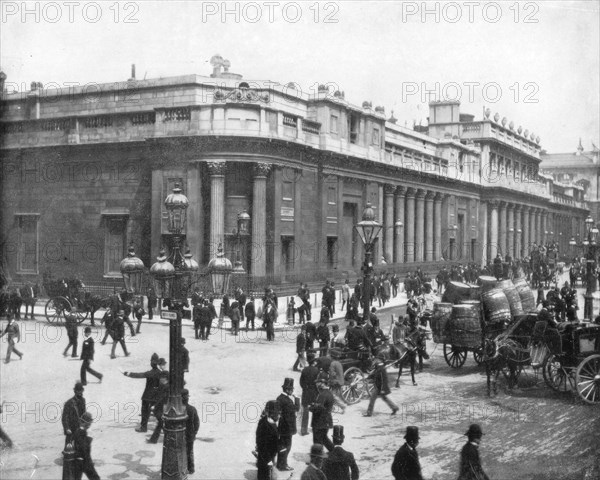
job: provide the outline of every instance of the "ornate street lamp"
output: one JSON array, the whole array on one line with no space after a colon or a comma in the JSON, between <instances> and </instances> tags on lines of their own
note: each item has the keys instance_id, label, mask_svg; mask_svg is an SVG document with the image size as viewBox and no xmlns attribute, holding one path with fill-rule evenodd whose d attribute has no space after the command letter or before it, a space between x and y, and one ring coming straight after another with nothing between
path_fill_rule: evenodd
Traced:
<instances>
[{"instance_id":1,"label":"ornate street lamp","mask_svg":"<svg viewBox=\"0 0 600 480\"><path fill-rule=\"evenodd\" d=\"M237 221L237 229L234 229L232 232L236 240L236 260L234 264L233 273L235 275L240 275L245 274L245 271L240 257L241 257L242 238L246 238L250 233L249 229L250 225L251 218L245 209L238 214Z\"/></svg>"},{"instance_id":2,"label":"ornate street lamp","mask_svg":"<svg viewBox=\"0 0 600 480\"><path fill-rule=\"evenodd\" d=\"M593 318L593 295L596 290L596 279L595 275L597 251L597 243L599 230L595 225L595 223L591 216L588 216L585 221L587 232L587 237L583 244L587 247L586 256L586 292L584 295L584 318L592 320Z\"/></svg>"},{"instance_id":3,"label":"ornate street lamp","mask_svg":"<svg viewBox=\"0 0 600 480\"><path fill-rule=\"evenodd\" d=\"M362 221L355 225L355 229L359 236L365 248L365 256L363 268L363 287L362 291L363 301L363 319L366 323L369 317L370 291L370 279L373 268L373 248L382 227L375 219L375 213L370 203L367 203L364 209L362 217Z\"/></svg>"},{"instance_id":4,"label":"ornate street lamp","mask_svg":"<svg viewBox=\"0 0 600 480\"><path fill-rule=\"evenodd\" d=\"M173 191L165 200L164 204L168 214L168 232L166 240L169 244L169 256L162 247L156 262L150 270L156 294L171 311L162 313L169 319L169 351L171 368L169 374L169 396L164 415L164 438L162 464L162 480L187 479L187 454L185 444L185 428L187 416L181 397L181 391L183 387L183 372L180 353L181 343L181 323L183 307L187 305L188 294L198 271L198 263L194 261L188 247L185 255L181 252L185 242L186 215L189 204L187 197L183 194L179 184L175 184Z\"/></svg>"},{"instance_id":5,"label":"ornate street lamp","mask_svg":"<svg viewBox=\"0 0 600 480\"><path fill-rule=\"evenodd\" d=\"M208 265L209 274L210 274L213 291L214 294L219 295L223 295L228 292L230 276L233 270L231 262L224 256L222 245L219 243L217 253L215 258L211 259Z\"/></svg>"},{"instance_id":6,"label":"ornate street lamp","mask_svg":"<svg viewBox=\"0 0 600 480\"><path fill-rule=\"evenodd\" d=\"M134 246L130 245L128 249L128 256L120 262L120 269L127 293L135 295L139 295L142 289L142 280L145 267L141 259L136 256Z\"/></svg>"}]
</instances>

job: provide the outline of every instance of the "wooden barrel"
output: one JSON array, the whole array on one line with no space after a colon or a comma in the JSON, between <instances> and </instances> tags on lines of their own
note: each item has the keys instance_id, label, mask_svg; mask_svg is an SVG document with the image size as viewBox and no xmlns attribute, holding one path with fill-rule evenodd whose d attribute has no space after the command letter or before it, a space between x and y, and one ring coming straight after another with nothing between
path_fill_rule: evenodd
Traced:
<instances>
[{"instance_id":1,"label":"wooden barrel","mask_svg":"<svg viewBox=\"0 0 600 480\"><path fill-rule=\"evenodd\" d=\"M534 294L527 282L525 278L513 279L513 283L520 297L524 313L536 311L536 303Z\"/></svg>"},{"instance_id":2,"label":"wooden barrel","mask_svg":"<svg viewBox=\"0 0 600 480\"><path fill-rule=\"evenodd\" d=\"M482 332L480 314L480 305L472 304L460 304L452 306L452 313L451 318L448 324L448 330L451 342L450 343L454 346L468 347L473 348L481 345L482 337Z\"/></svg>"},{"instance_id":3,"label":"wooden barrel","mask_svg":"<svg viewBox=\"0 0 600 480\"><path fill-rule=\"evenodd\" d=\"M469 299L470 295L470 285L461 282L451 281L447 285L442 298L442 303L447 303L458 304L462 300Z\"/></svg>"},{"instance_id":4,"label":"wooden barrel","mask_svg":"<svg viewBox=\"0 0 600 480\"><path fill-rule=\"evenodd\" d=\"M434 304L433 313L431 321L431 325L433 340L436 343L449 343L449 340L446 336L446 330L447 324L451 317L453 304L449 303L435 302Z\"/></svg>"},{"instance_id":5,"label":"wooden barrel","mask_svg":"<svg viewBox=\"0 0 600 480\"><path fill-rule=\"evenodd\" d=\"M482 291L486 291L496 287L498 282L496 278L492 276L479 276L477 282L479 286L480 286Z\"/></svg>"},{"instance_id":6,"label":"wooden barrel","mask_svg":"<svg viewBox=\"0 0 600 480\"><path fill-rule=\"evenodd\" d=\"M470 300L479 301L480 301L481 295L482 290L480 286L472 285L470 285L469 298Z\"/></svg>"},{"instance_id":7,"label":"wooden barrel","mask_svg":"<svg viewBox=\"0 0 600 480\"><path fill-rule=\"evenodd\" d=\"M507 279L499 282L497 286L503 290L508 300L510 308L511 314L514 317L518 315L522 315L524 313L522 305L520 296L515 286L511 280Z\"/></svg>"},{"instance_id":8,"label":"wooden barrel","mask_svg":"<svg viewBox=\"0 0 600 480\"><path fill-rule=\"evenodd\" d=\"M500 287L497 287L486 291L482 294L482 298L484 307L484 317L486 321L486 324L497 324L511 321L511 311L509 302L504 292Z\"/></svg>"}]
</instances>

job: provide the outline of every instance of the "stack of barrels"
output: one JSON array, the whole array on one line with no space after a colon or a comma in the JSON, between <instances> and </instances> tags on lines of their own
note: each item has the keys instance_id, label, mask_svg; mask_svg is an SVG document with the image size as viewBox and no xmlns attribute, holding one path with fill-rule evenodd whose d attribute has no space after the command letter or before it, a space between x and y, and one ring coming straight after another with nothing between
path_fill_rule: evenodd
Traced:
<instances>
[{"instance_id":1,"label":"stack of barrels","mask_svg":"<svg viewBox=\"0 0 600 480\"><path fill-rule=\"evenodd\" d=\"M441 302L434 304L434 310L431 322L433 340L437 343L445 343L459 346L472 347L480 345L481 341L480 302L480 286L473 286L461 282L451 281L447 286Z\"/></svg>"}]
</instances>

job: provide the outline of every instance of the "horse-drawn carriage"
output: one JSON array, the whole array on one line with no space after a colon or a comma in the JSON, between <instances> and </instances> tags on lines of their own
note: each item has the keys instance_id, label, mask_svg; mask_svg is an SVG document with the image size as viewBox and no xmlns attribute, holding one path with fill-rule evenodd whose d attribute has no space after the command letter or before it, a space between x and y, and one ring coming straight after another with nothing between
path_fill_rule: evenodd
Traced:
<instances>
[{"instance_id":1,"label":"horse-drawn carriage","mask_svg":"<svg viewBox=\"0 0 600 480\"><path fill-rule=\"evenodd\" d=\"M543 334L545 343L550 354L546 359L543 366L543 374L546 384L556 391L561 392L574 391L585 403L600 404L600 326L591 324L583 324L571 325L567 324L562 330L546 328Z\"/></svg>"},{"instance_id":2,"label":"horse-drawn carriage","mask_svg":"<svg viewBox=\"0 0 600 480\"><path fill-rule=\"evenodd\" d=\"M45 306L45 315L48 322L53 323L63 320L66 314L73 314L76 318L78 323L82 323L89 315L94 324L94 314L98 309L108 307L109 301L109 297L103 297L86 291L83 282L76 278L54 280L45 276L43 285L47 295L50 297Z\"/></svg>"}]
</instances>

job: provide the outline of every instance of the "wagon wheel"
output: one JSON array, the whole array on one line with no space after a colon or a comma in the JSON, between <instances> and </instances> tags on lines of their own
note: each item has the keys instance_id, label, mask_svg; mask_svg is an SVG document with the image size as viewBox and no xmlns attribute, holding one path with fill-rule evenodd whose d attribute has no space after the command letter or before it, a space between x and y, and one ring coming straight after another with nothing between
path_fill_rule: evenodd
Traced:
<instances>
[{"instance_id":1,"label":"wagon wheel","mask_svg":"<svg viewBox=\"0 0 600 480\"><path fill-rule=\"evenodd\" d=\"M542 368L543 376L545 382L549 387L558 392L563 393L571 391L573 386L571 380L569 370L563 367L559 357L555 355L550 355L545 361Z\"/></svg>"},{"instance_id":2,"label":"wagon wheel","mask_svg":"<svg viewBox=\"0 0 600 480\"><path fill-rule=\"evenodd\" d=\"M596 404L600 403L600 355L596 354L597 355L592 355L584 359L577 368L575 376L575 385L578 394L583 401L590 404Z\"/></svg>"},{"instance_id":3,"label":"wagon wheel","mask_svg":"<svg viewBox=\"0 0 600 480\"><path fill-rule=\"evenodd\" d=\"M62 320L65 311L71 310L71 305L68 299L64 297L56 297L48 300L45 306L45 314L46 318L49 323L54 323Z\"/></svg>"},{"instance_id":4,"label":"wagon wheel","mask_svg":"<svg viewBox=\"0 0 600 480\"><path fill-rule=\"evenodd\" d=\"M484 349L482 345L473 350L473 357L477 365L481 365L483 362Z\"/></svg>"},{"instance_id":5,"label":"wagon wheel","mask_svg":"<svg viewBox=\"0 0 600 480\"><path fill-rule=\"evenodd\" d=\"M459 368L463 366L466 360L467 355L467 351L461 347L457 347L452 345L444 344L443 350L445 359L448 365L453 368Z\"/></svg>"},{"instance_id":6,"label":"wagon wheel","mask_svg":"<svg viewBox=\"0 0 600 480\"><path fill-rule=\"evenodd\" d=\"M364 375L358 367L351 367L345 372L344 377L345 382L341 389L342 397L347 404L354 404L359 402L363 396L366 385Z\"/></svg>"}]
</instances>

